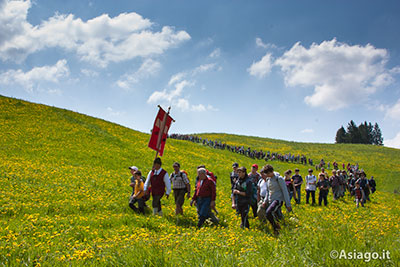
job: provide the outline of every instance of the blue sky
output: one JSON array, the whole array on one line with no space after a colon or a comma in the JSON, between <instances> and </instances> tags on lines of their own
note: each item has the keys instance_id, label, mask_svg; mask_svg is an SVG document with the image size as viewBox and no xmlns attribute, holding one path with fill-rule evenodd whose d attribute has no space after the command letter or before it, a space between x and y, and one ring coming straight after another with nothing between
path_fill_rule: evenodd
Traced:
<instances>
[{"instance_id":1,"label":"blue sky","mask_svg":"<svg viewBox=\"0 0 400 267\"><path fill-rule=\"evenodd\" d=\"M333 143L337 129L352 120L358 124L364 121L377 122L382 130L385 145L400 148L400 18L400 1L236 1L10 1L0 0L0 94L69 109L111 121L144 132L150 132L159 103L164 107L172 106L171 113L176 121L169 131L180 133L223 132L258 136L297 141Z\"/></svg>"}]
</instances>

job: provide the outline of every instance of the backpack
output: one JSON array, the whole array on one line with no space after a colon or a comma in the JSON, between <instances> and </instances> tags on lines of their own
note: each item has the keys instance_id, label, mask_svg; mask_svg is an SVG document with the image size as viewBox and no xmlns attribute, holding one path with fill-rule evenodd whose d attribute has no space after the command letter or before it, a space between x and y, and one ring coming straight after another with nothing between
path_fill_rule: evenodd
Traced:
<instances>
[{"instance_id":1,"label":"backpack","mask_svg":"<svg viewBox=\"0 0 400 267\"><path fill-rule=\"evenodd\" d=\"M175 176L177 175L175 173L171 173L173 174L173 178L177 177L180 177L185 185L187 184L185 182L183 176L182 174L184 174L182 173L186 174L187 178L189 179L186 171L185 170L181 170L179 173L179 176ZM187 193L187 187L184 188L185 193ZM189 182L190 184L190 181Z\"/></svg>"}]
</instances>

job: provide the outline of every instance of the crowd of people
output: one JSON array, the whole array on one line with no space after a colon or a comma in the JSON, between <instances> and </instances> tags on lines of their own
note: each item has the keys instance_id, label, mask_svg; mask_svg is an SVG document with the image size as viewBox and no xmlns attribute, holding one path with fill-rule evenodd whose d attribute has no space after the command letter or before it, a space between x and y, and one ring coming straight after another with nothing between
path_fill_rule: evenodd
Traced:
<instances>
[{"instance_id":1,"label":"crowd of people","mask_svg":"<svg viewBox=\"0 0 400 267\"><path fill-rule=\"evenodd\" d=\"M231 145L221 141L215 141L193 135L171 134L167 137L169 138L188 141L201 144L217 149L227 150L236 153L249 157L253 159L263 159L266 161L276 161L308 165L315 167L316 170L327 167L328 170L331 169L331 162L326 162L322 159L315 161L309 157L303 154L287 153L286 154L274 152L252 149L249 147ZM346 166L343 162L342 167L348 171L352 168L356 167L358 170L358 164L351 166L350 163ZM333 169L339 169L339 164L335 160L332 164Z\"/></svg>"},{"instance_id":2,"label":"crowd of people","mask_svg":"<svg viewBox=\"0 0 400 267\"><path fill-rule=\"evenodd\" d=\"M368 180L364 171L355 165L348 164L348 170L341 170L334 168L329 175L323 166L316 177L311 167L303 180L298 167L294 171L290 170L285 171L283 177L268 163L259 170L258 164L253 164L249 173L245 167L235 162L232 166L232 171L230 175L232 208L241 219L241 228L250 228L248 217L251 209L253 216L258 218L262 223L269 221L275 234L279 234L280 226L279 222L283 217L281 209L284 203L288 213L292 210L292 198L296 204L301 204L302 188L304 183L306 198L305 204L316 205L316 192L319 191L318 204L328 206L328 197L330 189L334 200L344 197L346 192L353 196L357 208L370 200L370 194L376 191L376 183L373 177ZM183 206L185 198L190 199L190 206L195 206L198 214L198 227L201 228L206 220L210 219L213 224L219 224L218 213L215 203L216 197L217 176L203 165L197 166L197 176L194 184L193 195L191 194L192 188L186 171L182 170L180 165L177 161L172 166L174 170L170 175L162 166L161 158L156 158L153 163L153 168L148 173L146 178L142 176L142 172L135 166L128 167L132 175L130 185L133 189L128 205L136 212L145 214L146 201L152 198L153 215L162 215L161 199L165 195L167 199L173 191L176 215L183 214Z\"/></svg>"}]
</instances>

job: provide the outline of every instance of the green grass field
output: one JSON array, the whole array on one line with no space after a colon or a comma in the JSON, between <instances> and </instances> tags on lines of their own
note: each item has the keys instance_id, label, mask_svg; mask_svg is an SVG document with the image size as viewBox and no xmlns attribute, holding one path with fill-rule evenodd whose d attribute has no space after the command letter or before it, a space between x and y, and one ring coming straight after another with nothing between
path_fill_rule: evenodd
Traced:
<instances>
[{"instance_id":1,"label":"green grass field","mask_svg":"<svg viewBox=\"0 0 400 267\"><path fill-rule=\"evenodd\" d=\"M179 161L183 169L188 170L190 181L194 182L196 166L203 164L218 176L217 191L217 207L221 224L217 227L208 225L200 230L196 229L197 218L195 209L186 201L183 216L175 217L173 198L163 198L164 217L155 217L150 215L142 216L133 213L127 205L130 192L128 166L137 165L145 174L151 168L155 153L147 147L149 135L98 119L65 110L4 97L0 97L0 247L0 264L7 266L107 266L111 265L138 266L267 266L275 265L312 266L397 266L400 261L400 196L392 191L399 191L400 163L400 150L372 146L352 145L310 144L290 142L261 138L219 134L203 134L213 139L278 152L302 152L315 159L322 157L328 161L358 162L368 174L376 177L378 190L365 208L356 209L353 200L349 197L333 202L330 194L328 207L314 207L303 204L293 206L293 213L286 213L280 237L274 237L270 226L261 224L250 216L250 230L239 229L240 220L231 208L229 175L233 161L249 168L254 162L263 165L265 161L258 161L226 151L217 150L190 142L168 139L162 166L171 173L173 161ZM390 251L390 259L365 260L331 259L331 250L368 253ZM281 173L290 168L301 167L301 175L305 174L306 166L274 162L273 166Z\"/></svg>"}]
</instances>

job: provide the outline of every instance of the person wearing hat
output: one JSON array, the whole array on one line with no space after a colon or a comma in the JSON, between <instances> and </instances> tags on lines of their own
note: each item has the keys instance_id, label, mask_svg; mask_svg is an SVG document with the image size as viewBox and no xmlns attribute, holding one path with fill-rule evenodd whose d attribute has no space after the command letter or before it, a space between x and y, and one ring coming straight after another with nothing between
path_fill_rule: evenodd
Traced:
<instances>
[{"instance_id":1,"label":"person wearing hat","mask_svg":"<svg viewBox=\"0 0 400 267\"><path fill-rule=\"evenodd\" d=\"M241 167L237 169L239 178L234 185L232 193L233 194L232 201L232 208L237 210L241 216L241 223L240 228L249 228L248 214L250 207L250 203L252 191L252 183L248 176L247 171L245 167Z\"/></svg>"},{"instance_id":2,"label":"person wearing hat","mask_svg":"<svg viewBox=\"0 0 400 267\"><path fill-rule=\"evenodd\" d=\"M167 199L171 192L171 185L168 172L161 168L162 165L161 158L157 157L153 163L153 169L148 174L144 187L145 194L147 194L149 189L151 188L153 215L162 215L161 203L161 199L165 192Z\"/></svg>"},{"instance_id":3,"label":"person wearing hat","mask_svg":"<svg viewBox=\"0 0 400 267\"><path fill-rule=\"evenodd\" d=\"M312 201L312 205L315 205L315 195L317 179L316 178L314 174L313 176L313 170L311 169L308 170L309 174L310 175L307 175L305 179L306 181L306 204L309 204L309 199L311 193Z\"/></svg>"},{"instance_id":4,"label":"person wearing hat","mask_svg":"<svg viewBox=\"0 0 400 267\"><path fill-rule=\"evenodd\" d=\"M129 205L131 209L132 209L136 212L144 214L145 213L144 206L144 202L143 195L144 197L144 192L143 187L144 189L144 183L141 178L141 173L139 170L135 172L134 176L136 180L134 188L134 193L131 197ZM136 201L138 203L138 207L135 206Z\"/></svg>"},{"instance_id":5,"label":"person wearing hat","mask_svg":"<svg viewBox=\"0 0 400 267\"><path fill-rule=\"evenodd\" d=\"M132 177L130 179L130 187L134 188L133 189L132 195L133 193L134 195L134 189L136 180L135 175L135 174L138 170L139 169L135 166L132 166L127 168L129 169L131 174L132 174Z\"/></svg>"},{"instance_id":6,"label":"person wearing hat","mask_svg":"<svg viewBox=\"0 0 400 267\"><path fill-rule=\"evenodd\" d=\"M251 170L252 171L248 173L248 176L250 180L253 184L253 199L257 200L257 187L259 180L260 182L261 177L260 173L256 171L258 171L258 166L257 164L253 164ZM253 215L255 219L258 216L257 213L258 208L257 201L252 201L254 202L250 204L253 211Z\"/></svg>"},{"instance_id":7,"label":"person wearing hat","mask_svg":"<svg viewBox=\"0 0 400 267\"><path fill-rule=\"evenodd\" d=\"M177 161L173 165L174 171L175 172L171 173L170 179L171 181L174 194L175 203L176 207L175 211L176 215L180 214L184 214L183 213L182 205L184 204L185 195L187 192L187 197L190 198L190 183L186 174L184 171L180 171L180 165Z\"/></svg>"}]
</instances>

